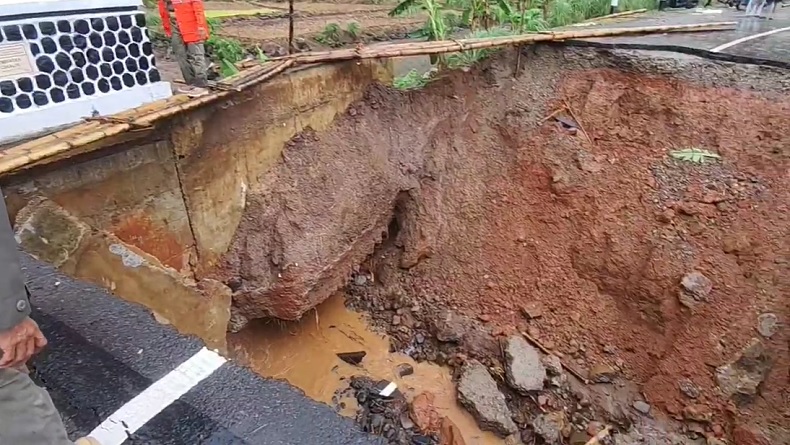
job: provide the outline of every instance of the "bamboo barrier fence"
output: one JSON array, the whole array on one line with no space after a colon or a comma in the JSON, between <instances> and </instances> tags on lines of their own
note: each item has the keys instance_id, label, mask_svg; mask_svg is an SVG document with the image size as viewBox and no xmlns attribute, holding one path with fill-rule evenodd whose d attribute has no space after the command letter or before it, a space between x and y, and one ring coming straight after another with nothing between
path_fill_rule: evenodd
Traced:
<instances>
[{"instance_id":1,"label":"bamboo barrier fence","mask_svg":"<svg viewBox=\"0 0 790 445\"><path fill-rule=\"evenodd\" d=\"M603 37L658 33L723 31L734 29L736 22L715 22L702 24L651 26L545 32L514 36L464 39L443 41L396 43L371 47L362 47L329 51L307 52L281 57L243 71L219 83L216 90L205 96L193 99L178 96L141 107L107 118L89 121L71 128L19 144L0 152L0 174L11 173L49 160L62 158L66 152L73 150L78 153L88 145L126 132L152 127L155 122L218 100L236 92L264 82L293 67L315 63L451 53L515 45L519 46L537 43Z\"/></svg>"}]
</instances>

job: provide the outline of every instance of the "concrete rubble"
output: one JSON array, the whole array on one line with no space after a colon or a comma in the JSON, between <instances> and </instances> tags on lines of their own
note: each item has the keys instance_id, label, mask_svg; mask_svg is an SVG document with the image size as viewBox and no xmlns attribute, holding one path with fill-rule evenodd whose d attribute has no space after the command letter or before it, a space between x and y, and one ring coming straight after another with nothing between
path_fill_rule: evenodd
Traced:
<instances>
[{"instance_id":1,"label":"concrete rubble","mask_svg":"<svg viewBox=\"0 0 790 445\"><path fill-rule=\"evenodd\" d=\"M747 401L757 394L760 385L766 377L772 365L772 360L760 339L753 338L735 360L717 368L715 372L715 378L721 391L728 397L733 397L739 401Z\"/></svg>"},{"instance_id":2,"label":"concrete rubble","mask_svg":"<svg viewBox=\"0 0 790 445\"><path fill-rule=\"evenodd\" d=\"M507 405L505 397L499 390L495 381L488 372L487 368L478 361L471 360L464 365L460 379L457 386L459 402L475 417L481 429L492 431L504 437L517 432L518 428L512 419L512 413Z\"/></svg>"},{"instance_id":3,"label":"concrete rubble","mask_svg":"<svg viewBox=\"0 0 790 445\"><path fill-rule=\"evenodd\" d=\"M546 370L541 360L540 352L532 346L521 336L513 336L508 339L505 351L507 380L511 387L522 393L526 393L543 389L544 381L546 378Z\"/></svg>"}]
</instances>

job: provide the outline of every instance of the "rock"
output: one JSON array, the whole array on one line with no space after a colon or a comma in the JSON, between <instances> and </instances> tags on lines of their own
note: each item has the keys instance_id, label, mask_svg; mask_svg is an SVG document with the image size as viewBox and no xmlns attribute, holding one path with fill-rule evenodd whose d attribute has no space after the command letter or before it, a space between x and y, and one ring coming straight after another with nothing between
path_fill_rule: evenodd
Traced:
<instances>
[{"instance_id":1,"label":"rock","mask_svg":"<svg viewBox=\"0 0 790 445\"><path fill-rule=\"evenodd\" d=\"M647 403L643 401L635 401L632 406L637 411L641 413L646 415L650 412L651 408L651 406Z\"/></svg>"},{"instance_id":2,"label":"rock","mask_svg":"<svg viewBox=\"0 0 790 445\"><path fill-rule=\"evenodd\" d=\"M557 445L561 444L564 436L562 432L568 428L568 420L563 410L549 413L543 414L536 417L532 424L534 430L536 434L542 437L547 445Z\"/></svg>"},{"instance_id":3,"label":"rock","mask_svg":"<svg viewBox=\"0 0 790 445\"><path fill-rule=\"evenodd\" d=\"M475 360L470 360L464 365L457 388L458 401L475 417L481 429L492 431L504 437L517 432L517 427L512 419L512 414L506 403L505 397L499 390L494 380L484 365Z\"/></svg>"},{"instance_id":4,"label":"rock","mask_svg":"<svg viewBox=\"0 0 790 445\"><path fill-rule=\"evenodd\" d=\"M463 337L465 333L467 325L467 320L463 317L449 310L445 309L440 311L432 320L432 326L437 340L444 342L459 342Z\"/></svg>"},{"instance_id":5,"label":"rock","mask_svg":"<svg viewBox=\"0 0 790 445\"><path fill-rule=\"evenodd\" d=\"M396 374L400 377L402 377L414 374L414 370L413 366L407 363L402 363L396 367Z\"/></svg>"},{"instance_id":6,"label":"rock","mask_svg":"<svg viewBox=\"0 0 790 445\"><path fill-rule=\"evenodd\" d=\"M233 305L231 305L230 316L227 331L231 333L238 333L248 325L249 319L245 316ZM157 314L154 312L155 319Z\"/></svg>"},{"instance_id":7,"label":"rock","mask_svg":"<svg viewBox=\"0 0 790 445\"><path fill-rule=\"evenodd\" d=\"M716 369L715 377L719 387L726 396L739 398L739 401L745 401L757 394L759 386L766 377L772 365L772 361L760 339L753 338L737 359Z\"/></svg>"},{"instance_id":8,"label":"rock","mask_svg":"<svg viewBox=\"0 0 790 445\"><path fill-rule=\"evenodd\" d=\"M433 393L425 391L419 394L414 398L410 406L411 418L422 433L427 434L437 434L441 426L441 418L435 406L435 397Z\"/></svg>"},{"instance_id":9,"label":"rock","mask_svg":"<svg viewBox=\"0 0 790 445\"><path fill-rule=\"evenodd\" d=\"M595 383L611 383L615 377L617 373L612 367L604 363L600 363L595 365L589 370L588 377L589 380Z\"/></svg>"},{"instance_id":10,"label":"rock","mask_svg":"<svg viewBox=\"0 0 790 445\"><path fill-rule=\"evenodd\" d=\"M604 428L604 427L603 423L596 421L593 421L589 422L586 428L586 432L590 437L594 436Z\"/></svg>"},{"instance_id":11,"label":"rock","mask_svg":"<svg viewBox=\"0 0 790 445\"><path fill-rule=\"evenodd\" d=\"M411 429L415 427L415 425L411 418L409 414L405 412L404 412L400 414L400 419L402 427L406 429Z\"/></svg>"},{"instance_id":12,"label":"rock","mask_svg":"<svg viewBox=\"0 0 790 445\"><path fill-rule=\"evenodd\" d=\"M724 441L713 436L708 436L706 439L706 445L729 445Z\"/></svg>"},{"instance_id":13,"label":"rock","mask_svg":"<svg viewBox=\"0 0 790 445\"><path fill-rule=\"evenodd\" d=\"M439 445L467 445L462 435L460 429L447 417L442 418L439 440Z\"/></svg>"},{"instance_id":14,"label":"rock","mask_svg":"<svg viewBox=\"0 0 790 445\"><path fill-rule=\"evenodd\" d=\"M684 290L694 298L694 300L701 301L707 301L712 288L712 282L700 272L694 271L684 276L681 281L681 284Z\"/></svg>"},{"instance_id":15,"label":"rock","mask_svg":"<svg viewBox=\"0 0 790 445\"><path fill-rule=\"evenodd\" d=\"M584 431L580 431L574 430L571 434L569 440L569 445L586 445L588 441L588 435Z\"/></svg>"},{"instance_id":16,"label":"rock","mask_svg":"<svg viewBox=\"0 0 790 445\"><path fill-rule=\"evenodd\" d=\"M400 325L401 321L401 317L398 315L393 315L391 324L394 326L396 326Z\"/></svg>"},{"instance_id":17,"label":"rock","mask_svg":"<svg viewBox=\"0 0 790 445\"><path fill-rule=\"evenodd\" d=\"M770 445L770 441L760 432L754 428L740 424L738 424L733 429L731 434L735 445Z\"/></svg>"},{"instance_id":18,"label":"rock","mask_svg":"<svg viewBox=\"0 0 790 445\"><path fill-rule=\"evenodd\" d=\"M518 432L507 437L504 442L504 445L524 445Z\"/></svg>"},{"instance_id":19,"label":"rock","mask_svg":"<svg viewBox=\"0 0 790 445\"><path fill-rule=\"evenodd\" d=\"M362 274L359 274L355 276L354 280L354 284L357 286L364 286L367 282L367 276Z\"/></svg>"},{"instance_id":20,"label":"rock","mask_svg":"<svg viewBox=\"0 0 790 445\"><path fill-rule=\"evenodd\" d=\"M354 351L356 352L337 353L336 355L342 360L347 363L355 366L359 364L366 355L366 351Z\"/></svg>"},{"instance_id":21,"label":"rock","mask_svg":"<svg viewBox=\"0 0 790 445\"><path fill-rule=\"evenodd\" d=\"M708 423L712 420L713 414L711 410L707 405L701 404L694 404L686 406L683 410L682 413L684 419L702 423Z\"/></svg>"},{"instance_id":22,"label":"rock","mask_svg":"<svg viewBox=\"0 0 790 445\"><path fill-rule=\"evenodd\" d=\"M772 337L778 330L778 318L776 314L770 313L765 313L758 316L757 330L760 335L766 338Z\"/></svg>"},{"instance_id":23,"label":"rock","mask_svg":"<svg viewBox=\"0 0 790 445\"><path fill-rule=\"evenodd\" d=\"M695 399L699 397L700 393L699 388L689 379L681 379L678 383L679 390L685 395L690 398Z\"/></svg>"},{"instance_id":24,"label":"rock","mask_svg":"<svg viewBox=\"0 0 790 445\"><path fill-rule=\"evenodd\" d=\"M681 304L686 307L690 309L694 309L698 302L689 294L681 290L678 294L678 299Z\"/></svg>"},{"instance_id":25,"label":"rock","mask_svg":"<svg viewBox=\"0 0 790 445\"><path fill-rule=\"evenodd\" d=\"M563 370L562 366L561 359L555 355L551 354L543 357L542 359L542 363L545 368L548 375L553 376L559 376L563 374Z\"/></svg>"},{"instance_id":26,"label":"rock","mask_svg":"<svg viewBox=\"0 0 790 445\"><path fill-rule=\"evenodd\" d=\"M521 309L522 313L528 320L542 317L543 313L544 313L544 309L541 303L537 302L529 302L522 306Z\"/></svg>"},{"instance_id":27,"label":"rock","mask_svg":"<svg viewBox=\"0 0 790 445\"><path fill-rule=\"evenodd\" d=\"M546 370L541 362L540 352L532 346L521 336L512 336L508 339L505 352L506 362L506 375L509 385L521 393L525 393L542 389L544 381L546 377Z\"/></svg>"}]
</instances>

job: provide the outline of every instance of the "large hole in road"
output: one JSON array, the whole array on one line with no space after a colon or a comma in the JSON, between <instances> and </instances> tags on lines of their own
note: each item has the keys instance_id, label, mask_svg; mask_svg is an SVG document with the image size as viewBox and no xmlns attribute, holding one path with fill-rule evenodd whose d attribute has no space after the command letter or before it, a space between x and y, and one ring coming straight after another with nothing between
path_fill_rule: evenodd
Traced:
<instances>
[{"instance_id":1,"label":"large hole in road","mask_svg":"<svg viewBox=\"0 0 790 445\"><path fill-rule=\"evenodd\" d=\"M285 379L395 443L438 443L460 432L467 444L504 443L585 443L606 424L620 443L638 443L639 435L666 443L718 443L747 435L780 443L789 441L786 406L788 365L788 302L788 163L790 101L786 72L752 66L721 64L672 55L543 48L527 54L524 72L513 77L514 57L504 54L469 73L450 73L419 91L405 93L375 86L326 132L302 134L286 149L269 191L252 192L223 275L243 277L234 299L248 317L302 318L297 322L256 322L230 339L237 356L263 375ZM406 399L382 399L375 395L378 380L395 380ZM365 351L368 355L356 366L340 361L335 353ZM414 374L397 377L408 366Z\"/></svg>"}]
</instances>

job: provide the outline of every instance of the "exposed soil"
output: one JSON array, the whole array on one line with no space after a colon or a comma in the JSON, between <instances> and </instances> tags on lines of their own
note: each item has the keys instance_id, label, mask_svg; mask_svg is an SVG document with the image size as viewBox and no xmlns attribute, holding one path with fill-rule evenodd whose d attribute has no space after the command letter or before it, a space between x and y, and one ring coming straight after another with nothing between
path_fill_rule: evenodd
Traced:
<instances>
[{"instance_id":1,"label":"exposed soil","mask_svg":"<svg viewBox=\"0 0 790 445\"><path fill-rule=\"evenodd\" d=\"M407 37L409 33L418 29L425 23L425 18L421 15L402 17L389 17L388 13L391 8L367 5L356 5L314 4L311 8L297 9L297 17L294 22L294 36L308 40L317 38L330 24L337 24L341 29L339 36L343 40L337 43L350 43L350 36L345 35L350 23L357 23L359 30L359 35L355 37L361 41L402 39ZM281 45L287 42L289 20L285 18L243 17L222 22L221 34L248 43L274 42ZM306 44L312 47L321 46L319 42L313 41Z\"/></svg>"},{"instance_id":2,"label":"exposed soil","mask_svg":"<svg viewBox=\"0 0 790 445\"><path fill-rule=\"evenodd\" d=\"M604 365L639 386L656 417L684 418L683 409L691 404L711 413L714 419L684 424L690 435L728 436L735 425L748 425L776 443L790 443L790 398L788 345L790 232L788 221L790 134L782 128L790 111L787 72L669 58L646 59L643 55L544 49L527 57L530 70L512 79L512 60L504 57L479 73L452 75L418 92L407 94L376 88L329 132L303 135L286 151L265 192L250 192L246 217L220 274L235 287L238 310L250 316L273 315L298 297L286 287L304 278L319 302L362 252L385 240L359 271L374 282L350 289L353 305L366 309L394 336L394 346L419 357L455 365L476 356L492 368L502 365L496 337L526 332L583 374ZM755 397L735 403L718 393L714 368L734 360L752 338L761 338L773 365ZM437 333L436 321L449 310L464 318L462 335L447 346L431 340ZM681 291L681 279L695 270L711 280L713 289L690 301ZM672 158L669 152L693 147L717 153L722 157L698 165ZM755 331L759 314L776 313L781 327L768 339ZM571 129L544 117L565 105L571 109L558 115ZM693 401L682 390L688 379L699 392ZM339 266L336 273L328 271L327 261Z\"/></svg>"}]
</instances>

